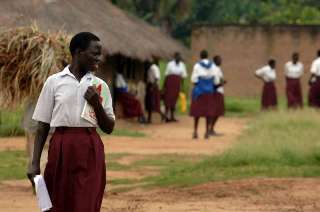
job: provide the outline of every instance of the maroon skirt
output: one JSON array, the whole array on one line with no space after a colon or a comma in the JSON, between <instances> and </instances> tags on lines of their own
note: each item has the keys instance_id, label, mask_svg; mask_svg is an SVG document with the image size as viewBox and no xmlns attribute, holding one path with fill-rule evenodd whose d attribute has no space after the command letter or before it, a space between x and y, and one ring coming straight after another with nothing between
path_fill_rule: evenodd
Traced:
<instances>
[{"instance_id":1,"label":"maroon skirt","mask_svg":"<svg viewBox=\"0 0 320 212\"><path fill-rule=\"evenodd\" d=\"M140 101L139 100L135 98L135 96L129 93L125 92L118 92L116 96L117 100L121 103L123 109L123 113L126 118L128 118L139 117L143 115L143 112Z\"/></svg>"},{"instance_id":2,"label":"maroon skirt","mask_svg":"<svg viewBox=\"0 0 320 212\"><path fill-rule=\"evenodd\" d=\"M147 111L151 111L160 112L160 102L161 96L160 91L158 86L150 83L147 84L146 92L145 103L145 107Z\"/></svg>"},{"instance_id":3,"label":"maroon skirt","mask_svg":"<svg viewBox=\"0 0 320 212\"><path fill-rule=\"evenodd\" d=\"M192 99L190 110L190 116L197 117L212 117L214 116L215 106L212 96L214 94L203 94L201 95L195 99Z\"/></svg>"},{"instance_id":4,"label":"maroon skirt","mask_svg":"<svg viewBox=\"0 0 320 212\"><path fill-rule=\"evenodd\" d=\"M303 105L302 89L301 86L300 79L294 79L286 78L286 91L288 106L290 108L295 108L302 107Z\"/></svg>"},{"instance_id":5,"label":"maroon skirt","mask_svg":"<svg viewBox=\"0 0 320 212\"><path fill-rule=\"evenodd\" d=\"M309 91L308 100L309 106L313 107L320 108L320 77L317 77L317 79L310 87Z\"/></svg>"},{"instance_id":6,"label":"maroon skirt","mask_svg":"<svg viewBox=\"0 0 320 212\"><path fill-rule=\"evenodd\" d=\"M165 106L168 108L175 108L179 95L182 78L180 76L176 75L168 75L165 80L164 85L164 94L163 98Z\"/></svg>"},{"instance_id":7,"label":"maroon skirt","mask_svg":"<svg viewBox=\"0 0 320 212\"><path fill-rule=\"evenodd\" d=\"M262 108L263 110L275 108L277 105L277 97L276 88L274 82L265 82L263 87L262 100L261 99Z\"/></svg>"},{"instance_id":8,"label":"maroon skirt","mask_svg":"<svg viewBox=\"0 0 320 212\"><path fill-rule=\"evenodd\" d=\"M48 191L54 207L49 211L54 212L99 212L100 210L106 183L106 172L104 151L104 147L102 141L94 128L76 128L59 127L55 131L50 141L48 156L48 161L45 169L44 176Z\"/></svg>"},{"instance_id":9,"label":"maroon skirt","mask_svg":"<svg viewBox=\"0 0 320 212\"><path fill-rule=\"evenodd\" d=\"M225 110L224 95L221 93L217 92L213 94L213 98L214 104L215 105L213 109L214 109L214 117L216 117L223 116L225 112Z\"/></svg>"}]
</instances>

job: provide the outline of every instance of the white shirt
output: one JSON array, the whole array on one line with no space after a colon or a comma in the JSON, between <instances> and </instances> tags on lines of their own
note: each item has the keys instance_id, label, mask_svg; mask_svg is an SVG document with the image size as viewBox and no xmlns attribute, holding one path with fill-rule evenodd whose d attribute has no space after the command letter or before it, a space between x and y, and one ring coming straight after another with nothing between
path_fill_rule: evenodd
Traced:
<instances>
[{"instance_id":1,"label":"white shirt","mask_svg":"<svg viewBox=\"0 0 320 212\"><path fill-rule=\"evenodd\" d=\"M155 82L160 80L160 71L159 67L155 64L154 64L152 65L151 65L148 71L148 82L151 83L155 83Z\"/></svg>"},{"instance_id":2,"label":"white shirt","mask_svg":"<svg viewBox=\"0 0 320 212\"><path fill-rule=\"evenodd\" d=\"M311 66L311 73L317 75L315 76L320 76L320 57L318 57L318 58L314 60Z\"/></svg>"},{"instance_id":3,"label":"white shirt","mask_svg":"<svg viewBox=\"0 0 320 212\"><path fill-rule=\"evenodd\" d=\"M80 83L71 72L67 66L63 71L52 75L47 79L42 89L32 118L37 121L49 123L51 127L59 127L63 126L68 127L99 127L80 117L86 101L84 95L90 85L91 87L91 80L95 77L91 72L82 77ZM112 100L109 88L104 81L96 77L99 82L106 85L107 89L107 93L106 104L104 105L104 109L107 115L112 118L115 118L112 105Z\"/></svg>"},{"instance_id":4,"label":"white shirt","mask_svg":"<svg viewBox=\"0 0 320 212\"><path fill-rule=\"evenodd\" d=\"M187 72L185 64L181 61L177 64L176 61L172 60L174 61L170 61L167 65L165 73L165 76L172 75L177 75L183 77L181 78L186 78L187 76Z\"/></svg>"},{"instance_id":5,"label":"white shirt","mask_svg":"<svg viewBox=\"0 0 320 212\"><path fill-rule=\"evenodd\" d=\"M304 68L302 63L301 62L297 62L295 65L292 61L290 61L285 64L285 73L286 77L294 79L297 79L301 77L303 73Z\"/></svg>"},{"instance_id":6,"label":"white shirt","mask_svg":"<svg viewBox=\"0 0 320 212\"><path fill-rule=\"evenodd\" d=\"M271 82L275 81L276 77L276 74L275 69L273 69L268 65L265 66L259 69L255 72L257 76L261 77L265 82Z\"/></svg>"},{"instance_id":7,"label":"white shirt","mask_svg":"<svg viewBox=\"0 0 320 212\"><path fill-rule=\"evenodd\" d=\"M216 76L215 76L217 85L222 83L223 78L223 74L222 69L218 66L216 66ZM222 93L224 93L224 89L223 86L219 86L221 87L218 87L217 92L224 94Z\"/></svg>"},{"instance_id":8,"label":"white shirt","mask_svg":"<svg viewBox=\"0 0 320 212\"><path fill-rule=\"evenodd\" d=\"M217 73L216 65L209 60L208 59L204 59L200 61L206 64L212 63L212 66L208 69L205 68L201 66L198 62L194 65L193 70L191 77L191 82L193 83L197 83L200 77L203 78L209 79L210 78L214 78L214 83L218 85L217 80L215 77Z\"/></svg>"},{"instance_id":9,"label":"white shirt","mask_svg":"<svg viewBox=\"0 0 320 212\"><path fill-rule=\"evenodd\" d=\"M122 74L121 73L117 73L116 76L115 87L118 88L128 88L128 86Z\"/></svg>"}]
</instances>

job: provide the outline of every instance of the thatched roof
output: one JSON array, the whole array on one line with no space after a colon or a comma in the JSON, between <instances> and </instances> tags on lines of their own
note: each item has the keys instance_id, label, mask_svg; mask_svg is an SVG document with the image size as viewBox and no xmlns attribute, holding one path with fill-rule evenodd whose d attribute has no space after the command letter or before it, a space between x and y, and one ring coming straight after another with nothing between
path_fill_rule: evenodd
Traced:
<instances>
[{"instance_id":1,"label":"thatched roof","mask_svg":"<svg viewBox=\"0 0 320 212\"><path fill-rule=\"evenodd\" d=\"M106 53L111 55L119 53L128 57L135 58L142 60L151 60L154 58L159 58L170 59L175 51L179 51L186 57L189 51L180 44L158 29L135 17L124 12L110 3L108 0L0 0L0 19L1 27L13 27L29 25L35 21L42 30L48 30L52 31L63 30L71 34L81 31L90 31L96 33L101 39Z\"/></svg>"}]
</instances>

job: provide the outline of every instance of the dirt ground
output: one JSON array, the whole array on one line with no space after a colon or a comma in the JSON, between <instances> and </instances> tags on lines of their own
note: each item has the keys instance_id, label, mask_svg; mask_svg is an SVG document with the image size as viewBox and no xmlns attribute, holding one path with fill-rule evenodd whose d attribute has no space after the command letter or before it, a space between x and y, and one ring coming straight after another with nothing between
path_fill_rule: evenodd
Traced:
<instances>
[{"instance_id":1,"label":"dirt ground","mask_svg":"<svg viewBox=\"0 0 320 212\"><path fill-rule=\"evenodd\" d=\"M188 188L175 189L171 188L160 188L149 190L135 189L128 192L112 192L108 186L102 208L103 212L123 212L127 211L144 212L213 212L254 212L281 212L320 211L320 179L262 179L257 179L226 181L209 183ZM201 139L196 141L191 139L192 131L192 120L187 117L182 117L179 123L165 124L156 123L150 126L143 126L130 122L118 121L117 127L144 132L147 136L142 138L107 136L103 137L106 153L130 153L135 154L120 158L119 163L129 164L134 161L143 159L145 155L170 153L183 154L218 154L229 148L246 127L249 120L242 118L224 118L218 123L217 131L224 135L207 140ZM0 212L29 212L38 211L36 200L30 189L29 183L25 180L7 181L0 183ZM24 150L25 145L23 136L14 138L0 138L0 150ZM112 171L107 172L108 180L127 177L138 178L156 173L151 169L138 172ZM203 130L199 133L203 136ZM203 122L200 129L203 129Z\"/></svg>"}]
</instances>

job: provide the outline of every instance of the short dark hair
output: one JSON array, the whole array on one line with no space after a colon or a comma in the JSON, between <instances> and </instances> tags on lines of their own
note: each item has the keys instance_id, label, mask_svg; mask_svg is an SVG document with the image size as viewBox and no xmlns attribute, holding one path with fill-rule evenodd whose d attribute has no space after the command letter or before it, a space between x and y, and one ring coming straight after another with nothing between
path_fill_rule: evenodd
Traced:
<instances>
[{"instance_id":1,"label":"short dark hair","mask_svg":"<svg viewBox=\"0 0 320 212\"><path fill-rule=\"evenodd\" d=\"M320 58L320 48L317 52L317 54Z\"/></svg>"},{"instance_id":2,"label":"short dark hair","mask_svg":"<svg viewBox=\"0 0 320 212\"><path fill-rule=\"evenodd\" d=\"M208 58L208 54L207 50L202 50L200 53L200 57L201 59L205 59Z\"/></svg>"},{"instance_id":3,"label":"short dark hair","mask_svg":"<svg viewBox=\"0 0 320 212\"><path fill-rule=\"evenodd\" d=\"M70 42L69 49L72 56L74 55L77 49L86 50L84 49L88 48L91 41L100 41L100 40L97 36L90 32L80 32L73 37Z\"/></svg>"},{"instance_id":4,"label":"short dark hair","mask_svg":"<svg viewBox=\"0 0 320 212\"><path fill-rule=\"evenodd\" d=\"M293 52L292 57L297 56L299 56L299 53L297 52Z\"/></svg>"},{"instance_id":5,"label":"short dark hair","mask_svg":"<svg viewBox=\"0 0 320 212\"><path fill-rule=\"evenodd\" d=\"M213 57L213 61L216 62L220 59L221 59L221 56L220 55L216 55Z\"/></svg>"},{"instance_id":6,"label":"short dark hair","mask_svg":"<svg viewBox=\"0 0 320 212\"><path fill-rule=\"evenodd\" d=\"M275 59L270 59L268 62L269 65L275 65L276 63Z\"/></svg>"}]
</instances>

